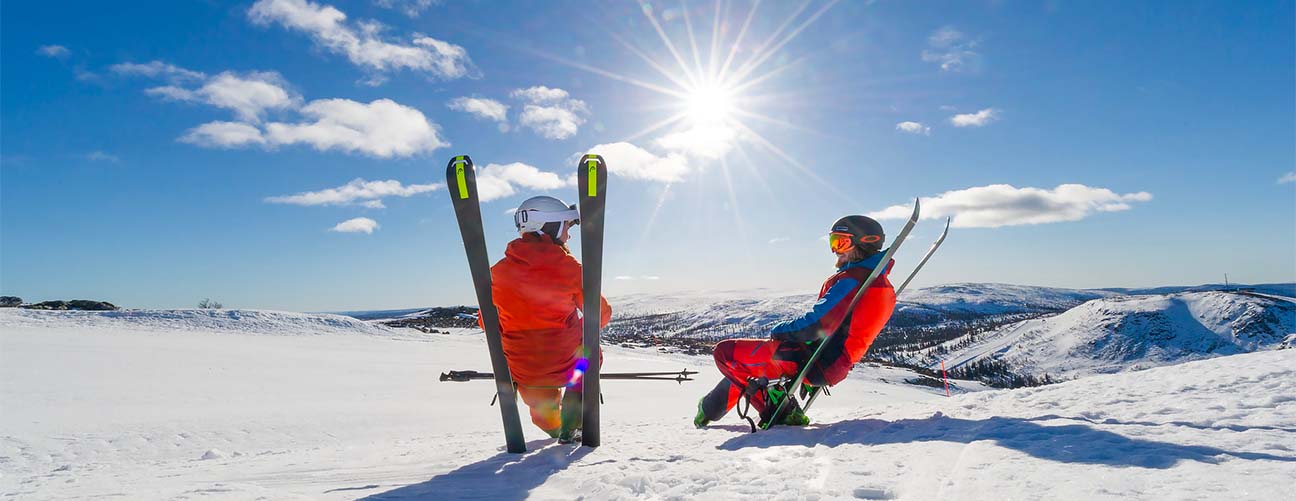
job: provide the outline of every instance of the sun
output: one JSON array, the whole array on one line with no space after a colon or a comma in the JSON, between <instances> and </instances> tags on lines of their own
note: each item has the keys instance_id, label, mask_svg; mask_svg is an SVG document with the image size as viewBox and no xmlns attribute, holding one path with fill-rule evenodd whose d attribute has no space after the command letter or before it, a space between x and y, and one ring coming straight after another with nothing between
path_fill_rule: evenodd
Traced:
<instances>
[{"instance_id":1,"label":"sun","mask_svg":"<svg viewBox=\"0 0 1296 501\"><path fill-rule=\"evenodd\" d=\"M689 90L684 101L684 112L690 121L697 125L711 125L730 122L735 109L736 92L732 89L719 84L711 83L705 83Z\"/></svg>"}]
</instances>

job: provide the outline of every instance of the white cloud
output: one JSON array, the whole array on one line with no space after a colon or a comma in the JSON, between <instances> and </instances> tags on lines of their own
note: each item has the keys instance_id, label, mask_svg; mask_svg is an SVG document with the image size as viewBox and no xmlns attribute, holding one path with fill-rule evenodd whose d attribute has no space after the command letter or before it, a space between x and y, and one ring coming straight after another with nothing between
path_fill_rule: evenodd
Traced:
<instances>
[{"instance_id":1,"label":"white cloud","mask_svg":"<svg viewBox=\"0 0 1296 501\"><path fill-rule=\"evenodd\" d=\"M696 157L715 159L725 156L733 147L739 136L734 128L721 124L697 124L686 130L670 133L653 141L660 147L672 151L690 154Z\"/></svg>"},{"instance_id":2,"label":"white cloud","mask_svg":"<svg viewBox=\"0 0 1296 501\"><path fill-rule=\"evenodd\" d=\"M200 73L156 61L147 64L124 63L112 66L112 70L119 74L169 78L176 80L198 78L205 81L199 88L191 89L174 84L146 89L149 95L171 100L202 103L233 111L241 121L213 121L191 129L178 139L182 142L208 147L230 148L257 145L270 147L305 143L320 151L337 150L386 158L429 152L450 145L439 134L439 128L416 109L383 98L366 103L343 99L320 99L301 105L301 97L287 90L288 84L276 72L252 72L241 75L226 71L210 78ZM307 119L299 122L278 121L260 125L268 110L291 110Z\"/></svg>"},{"instance_id":3,"label":"white cloud","mask_svg":"<svg viewBox=\"0 0 1296 501\"><path fill-rule=\"evenodd\" d=\"M531 129L543 137L550 139L564 139L574 136L585 121L584 116L589 114L589 108L583 101L571 98L568 92L562 89L536 86L525 89L516 89L510 94L513 98L525 101L519 120L520 124Z\"/></svg>"},{"instance_id":4,"label":"white cloud","mask_svg":"<svg viewBox=\"0 0 1296 501\"><path fill-rule=\"evenodd\" d=\"M518 187L540 190L554 190L574 185L574 179L570 177L565 179L554 173L541 171L536 167L520 162L506 164L489 164L476 170L476 177L479 199L485 202L507 197L516 193Z\"/></svg>"},{"instance_id":5,"label":"white cloud","mask_svg":"<svg viewBox=\"0 0 1296 501\"><path fill-rule=\"evenodd\" d=\"M576 134L584 119L571 110L558 107L544 107L533 105L525 105L520 116L520 124L532 129L543 137L550 139L566 139Z\"/></svg>"},{"instance_id":6,"label":"white cloud","mask_svg":"<svg viewBox=\"0 0 1296 501\"><path fill-rule=\"evenodd\" d=\"M1279 178L1277 182L1280 184L1283 184L1296 182L1296 171L1291 171Z\"/></svg>"},{"instance_id":7,"label":"white cloud","mask_svg":"<svg viewBox=\"0 0 1296 501\"><path fill-rule=\"evenodd\" d=\"M384 8L395 9L400 11L409 17L414 18L418 17L422 12L434 5L439 5L443 2L440 0L374 0L374 4Z\"/></svg>"},{"instance_id":8,"label":"white cloud","mask_svg":"<svg viewBox=\"0 0 1296 501\"><path fill-rule=\"evenodd\" d=\"M145 64L133 63L121 63L110 66L109 70L116 74L124 76L141 76L151 78L162 78L173 81L189 81L202 80L207 77L204 73L190 70L156 60Z\"/></svg>"},{"instance_id":9,"label":"white cloud","mask_svg":"<svg viewBox=\"0 0 1296 501\"><path fill-rule=\"evenodd\" d=\"M337 224L329 231L338 232L355 233L362 232L367 234L371 234L381 226L373 219L362 217L358 217L350 219Z\"/></svg>"},{"instance_id":10,"label":"white cloud","mask_svg":"<svg viewBox=\"0 0 1296 501\"><path fill-rule=\"evenodd\" d=\"M976 70L980 68L981 56L975 49L979 41L967 39L965 35L952 27L947 26L939 29L928 37L928 48L923 50L921 56L924 62L938 63L943 71L956 72L967 70Z\"/></svg>"},{"instance_id":11,"label":"white cloud","mask_svg":"<svg viewBox=\"0 0 1296 501\"><path fill-rule=\"evenodd\" d=\"M538 104L551 103L559 103L567 100L570 96L568 92L559 88L549 88L545 86L534 86L526 89L516 89L511 94L512 97Z\"/></svg>"},{"instance_id":12,"label":"white cloud","mask_svg":"<svg viewBox=\"0 0 1296 501\"><path fill-rule=\"evenodd\" d=\"M992 108L987 108L974 113L964 114L957 114L949 119L950 123L956 127L982 127L999 119L999 110Z\"/></svg>"},{"instance_id":13,"label":"white cloud","mask_svg":"<svg viewBox=\"0 0 1296 501\"><path fill-rule=\"evenodd\" d=\"M661 278L658 276L650 276L647 275L639 277L644 280L658 280Z\"/></svg>"},{"instance_id":14,"label":"white cloud","mask_svg":"<svg viewBox=\"0 0 1296 501\"><path fill-rule=\"evenodd\" d=\"M448 102L447 107L453 110L465 112L478 117L504 123L507 119L507 114L508 106L495 100L483 98L471 97L458 97Z\"/></svg>"},{"instance_id":15,"label":"white cloud","mask_svg":"<svg viewBox=\"0 0 1296 501\"><path fill-rule=\"evenodd\" d=\"M922 219L936 219L952 216L954 227L981 228L1052 223L1081 220L1097 212L1112 212L1129 210L1132 202L1148 202L1153 196L1146 192L1119 194L1104 188L1096 188L1078 184L1062 184L1051 190L1030 187L1020 188L1004 184L999 184L946 192L936 196L922 199ZM896 205L866 215L879 219L904 219L910 215L912 207L908 205Z\"/></svg>"},{"instance_id":16,"label":"white cloud","mask_svg":"<svg viewBox=\"0 0 1296 501\"><path fill-rule=\"evenodd\" d=\"M370 181L357 178L342 186L318 191L297 193L293 195L269 197L264 200L269 203L275 203L308 206L346 205L357 204L370 208L385 208L380 199L387 197L407 197L436 190L443 185L437 183L402 185L398 180Z\"/></svg>"},{"instance_id":17,"label":"white cloud","mask_svg":"<svg viewBox=\"0 0 1296 501\"><path fill-rule=\"evenodd\" d=\"M300 109L301 114L314 120L296 123L275 122L266 124L264 135L268 143L274 145L307 144L320 151L339 150L350 153L357 152L381 158L410 155L429 152L450 145L439 134L438 127L432 123L419 111L387 99L379 99L366 104L344 99L324 99L312 101Z\"/></svg>"},{"instance_id":18,"label":"white cloud","mask_svg":"<svg viewBox=\"0 0 1296 501\"><path fill-rule=\"evenodd\" d=\"M931 128L919 122L906 121L896 124L895 128L900 131L912 134L930 135Z\"/></svg>"},{"instance_id":19,"label":"white cloud","mask_svg":"<svg viewBox=\"0 0 1296 501\"><path fill-rule=\"evenodd\" d=\"M308 34L316 44L331 52L344 55L355 65L378 72L393 71L405 69L424 72L441 78L452 79L467 76L475 70L466 50L462 47L416 33L409 44L386 41L381 36L385 26L372 21L347 22L347 15L331 5L324 5L305 0L258 0L247 12L253 23L261 25L278 24L288 29Z\"/></svg>"},{"instance_id":20,"label":"white cloud","mask_svg":"<svg viewBox=\"0 0 1296 501\"><path fill-rule=\"evenodd\" d=\"M688 170L688 165L684 156L677 154L671 154L660 156L627 142L614 143L597 145L589 149L589 153L601 155L606 160L609 173L632 179L665 182L679 182Z\"/></svg>"},{"instance_id":21,"label":"white cloud","mask_svg":"<svg viewBox=\"0 0 1296 501\"><path fill-rule=\"evenodd\" d=\"M115 164L120 163L120 158L114 155L101 151L93 151L85 155L86 159L93 162L107 162Z\"/></svg>"},{"instance_id":22,"label":"white cloud","mask_svg":"<svg viewBox=\"0 0 1296 501\"><path fill-rule=\"evenodd\" d=\"M769 239L768 243L771 245L775 245L781 243L791 240L787 237L776 237Z\"/></svg>"},{"instance_id":23,"label":"white cloud","mask_svg":"<svg viewBox=\"0 0 1296 501\"><path fill-rule=\"evenodd\" d=\"M224 148L232 148L253 145L262 145L267 142L259 129L254 126L245 123L222 121L213 121L188 130L178 141L205 147Z\"/></svg>"},{"instance_id":24,"label":"white cloud","mask_svg":"<svg viewBox=\"0 0 1296 501\"><path fill-rule=\"evenodd\" d=\"M258 123L266 110L292 109L299 105L301 98L286 89L287 85L279 74L274 72L254 72L243 75L238 75L231 72L224 72L207 80L200 88L193 90L171 85L147 89L146 94L178 101L199 102L233 111L242 121Z\"/></svg>"},{"instance_id":25,"label":"white cloud","mask_svg":"<svg viewBox=\"0 0 1296 501\"><path fill-rule=\"evenodd\" d=\"M38 48L36 53L47 57L60 59L68 57L70 55L70 51L65 47L61 45L46 45Z\"/></svg>"}]
</instances>

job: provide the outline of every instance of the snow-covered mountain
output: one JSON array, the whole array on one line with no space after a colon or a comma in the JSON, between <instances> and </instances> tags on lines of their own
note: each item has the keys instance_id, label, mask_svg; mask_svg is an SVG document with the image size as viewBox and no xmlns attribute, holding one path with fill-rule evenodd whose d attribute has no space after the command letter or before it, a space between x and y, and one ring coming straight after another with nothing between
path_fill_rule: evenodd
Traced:
<instances>
[{"instance_id":1,"label":"snow-covered mountain","mask_svg":"<svg viewBox=\"0 0 1296 501\"><path fill-rule=\"evenodd\" d=\"M1004 364L1017 374L1070 378L1096 373L1108 373L1140 369L1212 357L1277 348L1296 333L1296 305L1292 301L1225 292L1190 292L1164 295L1115 296L1088 302L1055 316L1025 321L991 332L947 342L944 347L955 347L951 352L930 357L927 362L935 366L942 357L947 366L956 370L989 360Z\"/></svg>"},{"instance_id":2,"label":"snow-covered mountain","mask_svg":"<svg viewBox=\"0 0 1296 501\"><path fill-rule=\"evenodd\" d=\"M612 347L606 349L606 371L697 369L697 382L605 381L601 447L561 446L527 423L528 454L504 454L499 408L490 406L490 382L438 383L441 370L489 368L484 340L478 335L386 336L364 323L336 323L332 317L273 313L222 315L136 311L125 317L0 310L0 491L6 499L442 499L930 499L1287 499L1296 470L1292 438L1296 425L1296 349L1244 354L1132 373L1097 376L1039 388L958 393L947 399L942 390L899 383L905 371L862 365L811 410L813 425L752 433L733 414L704 430L693 429L690 421L698 399L720 376L708 359ZM267 317L301 335L260 335ZM306 325L331 325L333 330L314 332Z\"/></svg>"},{"instance_id":3,"label":"snow-covered mountain","mask_svg":"<svg viewBox=\"0 0 1296 501\"><path fill-rule=\"evenodd\" d=\"M771 325L803 313L815 302L816 295L811 293L793 294L780 291L758 289L734 291L704 291L664 294L642 294L613 297L614 317L610 335L650 332L655 335L665 336L731 337L735 335L764 335ZM913 290L901 296L891 323L898 325L916 325L1000 315L1059 312L1093 299L1118 295L1109 291L1067 289L988 283L963 283Z\"/></svg>"},{"instance_id":4,"label":"snow-covered mountain","mask_svg":"<svg viewBox=\"0 0 1296 501\"><path fill-rule=\"evenodd\" d=\"M1073 307L1090 300L1119 295L1115 292L1096 290L1068 289L992 283L958 283L938 286L915 290L900 297L897 312L914 315L940 316L958 313L983 315L1061 311Z\"/></svg>"}]
</instances>

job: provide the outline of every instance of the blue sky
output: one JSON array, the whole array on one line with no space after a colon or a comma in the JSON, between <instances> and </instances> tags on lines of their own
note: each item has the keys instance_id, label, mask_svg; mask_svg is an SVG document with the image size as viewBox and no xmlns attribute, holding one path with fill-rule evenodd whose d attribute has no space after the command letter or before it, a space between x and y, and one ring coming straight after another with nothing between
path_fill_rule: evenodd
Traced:
<instances>
[{"instance_id":1,"label":"blue sky","mask_svg":"<svg viewBox=\"0 0 1296 501\"><path fill-rule=\"evenodd\" d=\"M955 217L955 229L915 285L984 281L1067 287L1151 286L1222 281L1296 281L1296 56L1292 2L719 2L472 2L263 0L259 2L5 3L0 53L0 292L30 300L94 297L133 307L186 307L207 296L231 306L318 311L474 302L466 262L442 179L448 157L469 153L492 184L483 207L493 260L514 235L508 210L535 193L573 199L574 157L590 149L604 154L612 171L605 270L608 293L763 287L812 293L833 268L823 237L834 219L853 212L887 216L923 196L928 215ZM941 221L925 219L898 258L898 271L906 272L939 231Z\"/></svg>"}]
</instances>

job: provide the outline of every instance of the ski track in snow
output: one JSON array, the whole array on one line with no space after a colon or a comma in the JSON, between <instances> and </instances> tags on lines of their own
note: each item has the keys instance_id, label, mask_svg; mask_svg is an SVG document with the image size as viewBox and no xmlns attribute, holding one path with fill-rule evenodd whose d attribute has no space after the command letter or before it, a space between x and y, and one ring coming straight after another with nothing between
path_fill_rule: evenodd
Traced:
<instances>
[{"instance_id":1,"label":"ski track in snow","mask_svg":"<svg viewBox=\"0 0 1296 501\"><path fill-rule=\"evenodd\" d=\"M505 454L498 408L489 406L490 383L438 383L441 370L489 368L484 339L465 331L450 335L417 335L319 315L266 312L89 314L0 311L0 499L523 499L672 499L748 497L778 499L1287 499L1296 470L1296 349L1237 355L1131 373L1097 376L1039 388L968 393L945 399L942 390L896 383L911 374L896 369L861 367L810 412L816 423L806 428L780 428L752 435L734 414L702 431L690 426L697 400L720 377L708 359L609 347L605 371L699 369L694 383L606 381L602 446L595 449L555 444L527 421L528 453Z\"/></svg>"}]
</instances>

